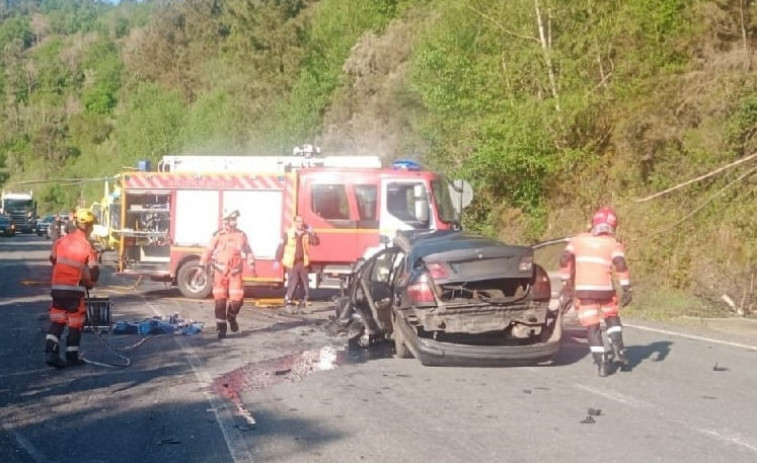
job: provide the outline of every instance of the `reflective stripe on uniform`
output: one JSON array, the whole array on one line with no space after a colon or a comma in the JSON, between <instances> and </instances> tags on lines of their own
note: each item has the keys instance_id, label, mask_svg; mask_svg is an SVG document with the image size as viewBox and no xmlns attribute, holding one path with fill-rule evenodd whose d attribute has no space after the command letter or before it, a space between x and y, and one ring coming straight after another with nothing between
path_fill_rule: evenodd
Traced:
<instances>
[{"instance_id":1,"label":"reflective stripe on uniform","mask_svg":"<svg viewBox=\"0 0 757 463\"><path fill-rule=\"evenodd\" d=\"M79 346L67 346L66 348L66 352L78 352L79 350Z\"/></svg>"},{"instance_id":2,"label":"reflective stripe on uniform","mask_svg":"<svg viewBox=\"0 0 757 463\"><path fill-rule=\"evenodd\" d=\"M584 310L579 310L578 317L581 318L598 317L599 315L599 309L582 309Z\"/></svg>"},{"instance_id":3,"label":"reflective stripe on uniform","mask_svg":"<svg viewBox=\"0 0 757 463\"><path fill-rule=\"evenodd\" d=\"M611 283L610 285L575 285L575 291L606 291L611 290L609 291L615 290Z\"/></svg>"},{"instance_id":4,"label":"reflective stripe on uniform","mask_svg":"<svg viewBox=\"0 0 757 463\"><path fill-rule=\"evenodd\" d=\"M46 336L46 340L48 340L52 341L57 344L61 341L59 339L57 336L48 333Z\"/></svg>"},{"instance_id":5,"label":"reflective stripe on uniform","mask_svg":"<svg viewBox=\"0 0 757 463\"><path fill-rule=\"evenodd\" d=\"M56 264L61 264L70 266L81 270L85 268L86 267L84 263L65 258L57 258L56 260Z\"/></svg>"},{"instance_id":6,"label":"reflective stripe on uniform","mask_svg":"<svg viewBox=\"0 0 757 463\"><path fill-rule=\"evenodd\" d=\"M226 323L226 319L222 319L218 318L217 317L216 322L222 324Z\"/></svg>"},{"instance_id":7,"label":"reflective stripe on uniform","mask_svg":"<svg viewBox=\"0 0 757 463\"><path fill-rule=\"evenodd\" d=\"M588 263L599 264L607 266L611 266L611 261L607 259L601 257L591 256L576 256L575 261L578 263Z\"/></svg>"},{"instance_id":8,"label":"reflective stripe on uniform","mask_svg":"<svg viewBox=\"0 0 757 463\"><path fill-rule=\"evenodd\" d=\"M621 333L622 331L622 326L610 326L612 327L608 327L606 331L608 333L606 334Z\"/></svg>"},{"instance_id":9,"label":"reflective stripe on uniform","mask_svg":"<svg viewBox=\"0 0 757 463\"><path fill-rule=\"evenodd\" d=\"M604 353L606 352L604 346L592 346L594 345L590 346L590 351L593 353Z\"/></svg>"}]
</instances>

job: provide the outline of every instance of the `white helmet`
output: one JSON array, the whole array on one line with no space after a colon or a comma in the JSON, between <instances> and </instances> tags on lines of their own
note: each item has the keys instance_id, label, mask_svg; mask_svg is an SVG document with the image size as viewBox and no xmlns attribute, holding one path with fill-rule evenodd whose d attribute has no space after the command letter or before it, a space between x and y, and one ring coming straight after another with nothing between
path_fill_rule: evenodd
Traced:
<instances>
[{"instance_id":1,"label":"white helmet","mask_svg":"<svg viewBox=\"0 0 757 463\"><path fill-rule=\"evenodd\" d=\"M240 215L239 211L236 209L224 209L223 218L223 220L237 220Z\"/></svg>"}]
</instances>

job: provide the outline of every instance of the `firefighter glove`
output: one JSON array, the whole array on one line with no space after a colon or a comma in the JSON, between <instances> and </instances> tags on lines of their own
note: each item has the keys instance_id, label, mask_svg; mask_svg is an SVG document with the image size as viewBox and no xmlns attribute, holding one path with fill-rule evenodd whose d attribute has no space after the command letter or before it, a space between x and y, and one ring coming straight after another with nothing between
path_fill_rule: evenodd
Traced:
<instances>
[{"instance_id":1,"label":"firefighter glove","mask_svg":"<svg viewBox=\"0 0 757 463\"><path fill-rule=\"evenodd\" d=\"M621 297L620 303L620 307L625 307L629 305L631 303L632 299L632 291L630 286L627 286L623 288L623 293Z\"/></svg>"}]
</instances>

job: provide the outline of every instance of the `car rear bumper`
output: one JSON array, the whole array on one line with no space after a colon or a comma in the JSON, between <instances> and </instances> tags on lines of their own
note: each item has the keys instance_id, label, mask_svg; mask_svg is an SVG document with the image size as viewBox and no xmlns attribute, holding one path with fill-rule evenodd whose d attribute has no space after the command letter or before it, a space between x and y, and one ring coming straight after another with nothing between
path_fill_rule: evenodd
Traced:
<instances>
[{"instance_id":1,"label":"car rear bumper","mask_svg":"<svg viewBox=\"0 0 757 463\"><path fill-rule=\"evenodd\" d=\"M546 342L531 345L513 346L476 346L441 342L426 338L418 338L414 331L400 315L396 319L395 330L401 330L403 337L408 348L423 365L432 366L502 366L522 364L532 364L547 360L559 351L562 337L562 324L561 315L558 315L553 333Z\"/></svg>"}]
</instances>

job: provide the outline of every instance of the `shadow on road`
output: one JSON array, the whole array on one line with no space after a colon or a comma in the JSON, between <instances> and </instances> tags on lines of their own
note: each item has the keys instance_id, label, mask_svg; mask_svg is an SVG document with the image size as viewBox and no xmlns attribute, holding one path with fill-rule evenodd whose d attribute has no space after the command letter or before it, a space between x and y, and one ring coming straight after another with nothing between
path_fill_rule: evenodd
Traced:
<instances>
[{"instance_id":1,"label":"shadow on road","mask_svg":"<svg viewBox=\"0 0 757 463\"><path fill-rule=\"evenodd\" d=\"M645 346L643 345L631 345L626 347L628 353L629 361L628 370L632 370L646 360L657 362L665 361L670 352L670 348L673 343L669 341L657 341Z\"/></svg>"}]
</instances>

